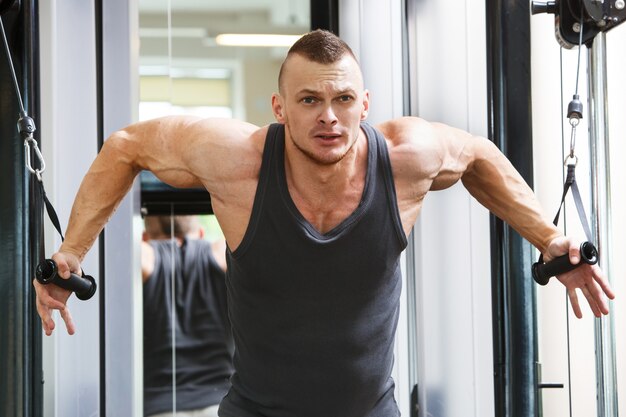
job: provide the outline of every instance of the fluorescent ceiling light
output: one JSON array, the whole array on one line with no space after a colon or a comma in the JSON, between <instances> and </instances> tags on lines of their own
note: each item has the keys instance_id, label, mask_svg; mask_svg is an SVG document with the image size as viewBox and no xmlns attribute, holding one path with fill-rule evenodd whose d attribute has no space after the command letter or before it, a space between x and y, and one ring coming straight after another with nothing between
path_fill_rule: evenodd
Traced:
<instances>
[{"instance_id":1,"label":"fluorescent ceiling light","mask_svg":"<svg viewBox=\"0 0 626 417\"><path fill-rule=\"evenodd\" d=\"M227 68L171 68L167 66L151 65L140 65L139 70L139 75L148 77L153 76L165 76L173 78L188 78L211 79L227 79L231 77L232 71Z\"/></svg>"},{"instance_id":2,"label":"fluorescent ceiling light","mask_svg":"<svg viewBox=\"0 0 626 417\"><path fill-rule=\"evenodd\" d=\"M272 47L289 47L299 39L302 35L290 35L268 34L220 34L215 38L216 44L224 46L249 46Z\"/></svg>"}]
</instances>

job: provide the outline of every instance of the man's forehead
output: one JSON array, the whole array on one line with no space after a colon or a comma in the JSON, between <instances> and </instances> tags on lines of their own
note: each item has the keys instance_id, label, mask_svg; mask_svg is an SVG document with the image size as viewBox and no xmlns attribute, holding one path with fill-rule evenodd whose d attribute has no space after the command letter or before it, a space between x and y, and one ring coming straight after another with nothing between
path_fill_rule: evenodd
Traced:
<instances>
[{"instance_id":1,"label":"man's forehead","mask_svg":"<svg viewBox=\"0 0 626 417\"><path fill-rule=\"evenodd\" d=\"M362 88L362 78L359 66L353 58L349 55L345 55L340 59L334 63L325 64L312 61L302 56L294 56L287 59L283 76L283 81L287 84L297 83L295 90L310 89L320 88L316 87L307 86L308 83L317 84L328 82L334 83L338 89L347 89Z\"/></svg>"}]
</instances>

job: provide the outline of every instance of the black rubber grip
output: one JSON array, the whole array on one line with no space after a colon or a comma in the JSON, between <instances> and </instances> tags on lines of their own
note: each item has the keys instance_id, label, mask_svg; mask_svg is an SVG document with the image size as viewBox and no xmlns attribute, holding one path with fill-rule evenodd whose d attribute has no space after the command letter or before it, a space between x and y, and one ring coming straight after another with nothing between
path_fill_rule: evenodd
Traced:
<instances>
[{"instance_id":1,"label":"black rubber grip","mask_svg":"<svg viewBox=\"0 0 626 417\"><path fill-rule=\"evenodd\" d=\"M46 259L37 265L35 273L35 276L38 282L45 285L52 283L60 287L74 292L79 299L84 300L88 300L95 294L97 287L95 279L88 275L80 276L71 272L69 279L65 279L59 276L56 262L51 259Z\"/></svg>"},{"instance_id":2,"label":"black rubber grip","mask_svg":"<svg viewBox=\"0 0 626 417\"><path fill-rule=\"evenodd\" d=\"M592 243L587 241L582 243L580 247L580 262L577 264L570 263L569 258L569 254L566 254L553 259L545 263L541 263L537 262L532 265L532 274L535 281L541 285L546 285L552 276L558 275L572 270L583 264L595 265L598 260L598 253L596 248Z\"/></svg>"}]
</instances>

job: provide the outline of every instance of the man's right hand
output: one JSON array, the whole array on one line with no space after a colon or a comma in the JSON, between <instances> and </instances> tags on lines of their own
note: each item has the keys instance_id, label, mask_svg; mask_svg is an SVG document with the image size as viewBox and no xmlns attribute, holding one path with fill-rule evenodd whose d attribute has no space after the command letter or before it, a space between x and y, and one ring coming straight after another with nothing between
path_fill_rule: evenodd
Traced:
<instances>
[{"instance_id":1,"label":"man's right hand","mask_svg":"<svg viewBox=\"0 0 626 417\"><path fill-rule=\"evenodd\" d=\"M33 283L36 293L36 303L37 311L42 321L42 326L46 335L51 335L55 327L55 323L52 317L52 310L59 310L61 316L65 323L69 335L75 334L75 327L69 309L66 304L68 299L72 292L62 288L54 284L49 284L43 285L34 278ZM71 271L80 275L80 263L77 257L67 252L57 252L51 258L56 262L59 276L64 279L69 279Z\"/></svg>"}]
</instances>

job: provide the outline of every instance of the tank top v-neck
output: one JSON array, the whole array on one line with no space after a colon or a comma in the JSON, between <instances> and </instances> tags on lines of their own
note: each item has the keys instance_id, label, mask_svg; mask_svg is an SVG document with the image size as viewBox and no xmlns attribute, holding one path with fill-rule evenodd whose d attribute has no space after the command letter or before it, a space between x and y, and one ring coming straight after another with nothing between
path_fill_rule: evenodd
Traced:
<instances>
[{"instance_id":1,"label":"tank top v-neck","mask_svg":"<svg viewBox=\"0 0 626 417\"><path fill-rule=\"evenodd\" d=\"M273 124L268 130L258 184L249 224L242 241L235 251L228 253L228 305L235 343L235 373L232 378L232 388L220 405L220 417L393 417L400 415L393 394L394 386L392 376L394 334L397 326L401 288L400 255L407 242L400 220L390 162L384 136L364 122L361 126L367 139L367 170L360 204L349 216L327 233L318 232L298 210L289 193L285 171L285 134L283 125Z\"/></svg>"}]
</instances>

